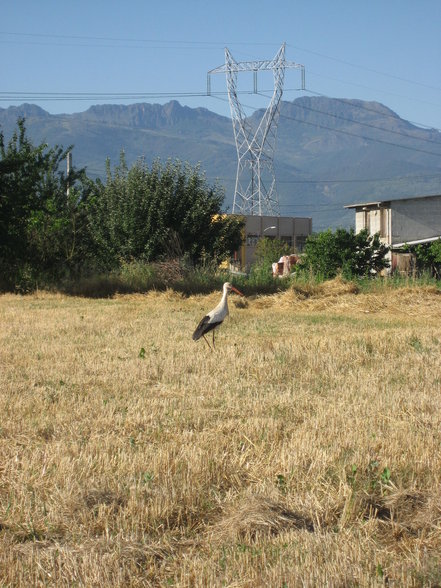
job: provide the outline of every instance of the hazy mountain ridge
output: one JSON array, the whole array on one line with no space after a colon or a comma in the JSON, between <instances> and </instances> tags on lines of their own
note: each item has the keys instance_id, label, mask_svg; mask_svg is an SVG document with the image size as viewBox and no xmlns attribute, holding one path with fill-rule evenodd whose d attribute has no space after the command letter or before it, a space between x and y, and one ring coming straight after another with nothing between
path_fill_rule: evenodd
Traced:
<instances>
[{"instance_id":1,"label":"hazy mountain ridge","mask_svg":"<svg viewBox=\"0 0 441 588\"><path fill-rule=\"evenodd\" d=\"M177 129L181 132L185 129L189 132L196 130L200 132L202 126L207 130L213 130L220 124L225 124L225 118L203 108L192 109L186 106L182 106L176 101L172 101L164 105L143 103L125 106L121 105L99 105L93 106L83 113L72 115L88 122L104 123L110 125L122 125L142 129L156 130Z\"/></svg>"},{"instance_id":2,"label":"hazy mountain ridge","mask_svg":"<svg viewBox=\"0 0 441 588\"><path fill-rule=\"evenodd\" d=\"M279 121L275 164L282 215L312 216L315 229L353 223L353 213L344 210L342 205L357 201L441 193L441 133L433 129L424 129L406 121L382 104L357 100L316 97L302 97L290 102L283 102ZM231 208L237 160L231 120L204 108L191 108L172 101L164 105L143 103L131 105L96 105L83 112L65 115L52 115L35 105L25 104L18 107L0 108L0 126L7 141L16 127L17 118L24 115L28 132L35 143L46 141L51 145L74 146L74 164L79 167L86 166L91 176L103 175L107 156L116 165L122 149L129 164L142 156L149 162L155 159L178 158L193 164L200 163L210 182L218 177L226 190L225 206ZM257 126L264 111L256 111L249 119L251 125Z\"/></svg>"}]
</instances>

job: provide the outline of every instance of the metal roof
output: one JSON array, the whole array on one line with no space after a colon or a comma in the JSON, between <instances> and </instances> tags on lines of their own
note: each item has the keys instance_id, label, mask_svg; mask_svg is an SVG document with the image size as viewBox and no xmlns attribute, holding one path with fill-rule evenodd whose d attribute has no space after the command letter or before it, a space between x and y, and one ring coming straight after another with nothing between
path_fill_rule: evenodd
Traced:
<instances>
[{"instance_id":1,"label":"metal roof","mask_svg":"<svg viewBox=\"0 0 441 588\"><path fill-rule=\"evenodd\" d=\"M348 205L344 205L344 208L354 208L372 206L379 206L384 203L390 201L377 201L375 202L369 202L354 204Z\"/></svg>"},{"instance_id":2,"label":"metal roof","mask_svg":"<svg viewBox=\"0 0 441 588\"><path fill-rule=\"evenodd\" d=\"M391 245L392 249L402 247L406 245L415 245L427 243L435 241L441 239L441 235L440 235L432 237L426 238L411 241L407 241L402 243L394 243Z\"/></svg>"}]
</instances>

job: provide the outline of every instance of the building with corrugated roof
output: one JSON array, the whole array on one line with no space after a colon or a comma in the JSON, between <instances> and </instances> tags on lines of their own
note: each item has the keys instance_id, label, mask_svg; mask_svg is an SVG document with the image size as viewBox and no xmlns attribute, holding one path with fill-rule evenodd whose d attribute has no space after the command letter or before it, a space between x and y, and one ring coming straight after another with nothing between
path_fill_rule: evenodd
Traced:
<instances>
[{"instance_id":1,"label":"building with corrugated roof","mask_svg":"<svg viewBox=\"0 0 441 588\"><path fill-rule=\"evenodd\" d=\"M433 196L409 197L399 199L368 202L348 205L344 208L355 210L355 229L357 233L366 228L371 236L379 232L381 242L390 247L391 269L399 268L404 259L409 259L409 254L401 251L404 246L428 243L441 238L441 195L431 195Z\"/></svg>"}]
</instances>

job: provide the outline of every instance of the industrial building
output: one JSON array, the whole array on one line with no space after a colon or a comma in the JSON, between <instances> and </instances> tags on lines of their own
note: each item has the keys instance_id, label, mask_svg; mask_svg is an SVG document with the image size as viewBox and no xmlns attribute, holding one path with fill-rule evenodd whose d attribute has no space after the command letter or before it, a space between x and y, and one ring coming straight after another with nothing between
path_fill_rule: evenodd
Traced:
<instances>
[{"instance_id":1,"label":"industrial building","mask_svg":"<svg viewBox=\"0 0 441 588\"><path fill-rule=\"evenodd\" d=\"M283 242L287 243L292 253L302 253L307 238L312 232L312 219L308 217L256 216L258 215L243 215L245 222L243 243L240 250L236 254L233 263L237 269L248 270L255 260L255 252L258 241L263 237L276 238Z\"/></svg>"},{"instance_id":2,"label":"industrial building","mask_svg":"<svg viewBox=\"0 0 441 588\"><path fill-rule=\"evenodd\" d=\"M366 228L371 236L379 232L381 242L389 246L391 250L389 255L392 269L400 268L407 265L411 262L410 255L401 251L405 245L414 245L431 242L441 238L441 195L431 195L433 196L408 197L400 199L369 202L348 205L344 208L355 209L355 229L357 233Z\"/></svg>"}]
</instances>

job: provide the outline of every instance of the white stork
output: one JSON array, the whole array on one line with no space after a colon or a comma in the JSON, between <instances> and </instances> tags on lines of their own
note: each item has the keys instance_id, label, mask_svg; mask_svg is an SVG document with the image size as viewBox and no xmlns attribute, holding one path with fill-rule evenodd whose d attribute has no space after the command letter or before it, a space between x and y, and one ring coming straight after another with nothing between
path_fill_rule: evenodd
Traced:
<instances>
[{"instance_id":1,"label":"white stork","mask_svg":"<svg viewBox=\"0 0 441 588\"><path fill-rule=\"evenodd\" d=\"M232 290L241 296L244 295L230 283L226 282L223 286L223 294L221 300L217 306L203 317L193 334L193 340L197 342L202 336L211 350L211 347L208 341L205 337L205 334L212 330L212 336L213 348L215 348L215 340L214 335L215 329L221 325L228 314L229 314L227 300L228 295Z\"/></svg>"}]
</instances>

